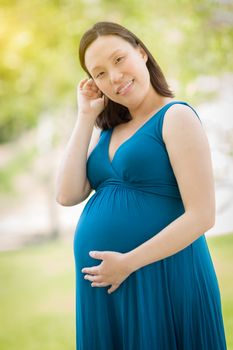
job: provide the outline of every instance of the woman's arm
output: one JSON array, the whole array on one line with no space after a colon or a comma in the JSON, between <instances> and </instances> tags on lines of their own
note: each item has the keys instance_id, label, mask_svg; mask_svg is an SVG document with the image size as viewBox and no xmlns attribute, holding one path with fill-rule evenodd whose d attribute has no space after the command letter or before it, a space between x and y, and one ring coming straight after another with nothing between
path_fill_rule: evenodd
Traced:
<instances>
[{"instance_id":1,"label":"woman's arm","mask_svg":"<svg viewBox=\"0 0 233 350\"><path fill-rule=\"evenodd\" d=\"M63 206L72 206L80 203L89 195L92 190L86 175L86 163L89 155L96 144L101 130L94 127L94 122L87 120L87 118L79 116L76 122L70 138L64 152L57 171L56 182L56 201Z\"/></svg>"},{"instance_id":2,"label":"woman's arm","mask_svg":"<svg viewBox=\"0 0 233 350\"><path fill-rule=\"evenodd\" d=\"M185 213L172 222L157 234L141 245L125 254L127 263L131 272L136 270L146 265L175 254L189 245L203 234L215 224L215 191L211 155L207 137L200 121L193 110L189 107L184 105L174 105L169 108L164 117L163 130L163 137L174 173L175 174L185 209Z\"/></svg>"}]
</instances>

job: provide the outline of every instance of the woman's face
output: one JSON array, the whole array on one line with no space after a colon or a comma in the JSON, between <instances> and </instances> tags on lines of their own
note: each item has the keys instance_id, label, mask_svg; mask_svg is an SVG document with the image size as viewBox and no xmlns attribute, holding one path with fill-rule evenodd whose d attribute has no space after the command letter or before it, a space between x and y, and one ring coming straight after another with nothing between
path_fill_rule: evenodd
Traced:
<instances>
[{"instance_id":1,"label":"woman's face","mask_svg":"<svg viewBox=\"0 0 233 350\"><path fill-rule=\"evenodd\" d=\"M87 49L85 53L85 63L87 68L98 88L111 100L130 108L139 105L144 98L151 87L150 80L150 76L146 64L148 57L145 51L139 46L135 48L128 42L122 38L116 35L105 35L97 38Z\"/></svg>"}]
</instances>

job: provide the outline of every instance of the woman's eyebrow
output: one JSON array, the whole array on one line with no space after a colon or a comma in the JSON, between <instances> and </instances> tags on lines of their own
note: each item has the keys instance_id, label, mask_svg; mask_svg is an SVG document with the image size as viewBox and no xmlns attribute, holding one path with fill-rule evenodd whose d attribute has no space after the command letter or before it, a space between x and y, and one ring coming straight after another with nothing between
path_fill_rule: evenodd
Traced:
<instances>
[{"instance_id":1,"label":"woman's eyebrow","mask_svg":"<svg viewBox=\"0 0 233 350\"><path fill-rule=\"evenodd\" d=\"M116 55L114 54L122 49L119 48L115 50L114 50L108 58L109 61L112 57L112 56ZM97 66L94 67L90 70L94 71L95 69L101 67L97 65Z\"/></svg>"}]
</instances>

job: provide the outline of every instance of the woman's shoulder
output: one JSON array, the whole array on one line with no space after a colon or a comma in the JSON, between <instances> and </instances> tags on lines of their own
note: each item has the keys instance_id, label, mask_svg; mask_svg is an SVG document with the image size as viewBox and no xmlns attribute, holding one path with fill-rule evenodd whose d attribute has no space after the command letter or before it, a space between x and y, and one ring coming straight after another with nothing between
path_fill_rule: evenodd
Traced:
<instances>
[{"instance_id":1,"label":"woman's shoulder","mask_svg":"<svg viewBox=\"0 0 233 350\"><path fill-rule=\"evenodd\" d=\"M88 149L87 157L89 156L92 151L96 146L98 143L101 136L101 134L103 130L95 126L93 128L91 137Z\"/></svg>"},{"instance_id":2,"label":"woman's shoulder","mask_svg":"<svg viewBox=\"0 0 233 350\"><path fill-rule=\"evenodd\" d=\"M194 118L194 119L198 118L201 123L201 121L200 117L198 114L195 108L188 102L182 100L178 101L171 101L173 102L166 111L166 119L168 122L170 118L171 119L177 118L175 119L182 118Z\"/></svg>"},{"instance_id":3,"label":"woman's shoulder","mask_svg":"<svg viewBox=\"0 0 233 350\"><path fill-rule=\"evenodd\" d=\"M183 130L187 133L192 132L193 129L199 130L202 125L201 119L195 109L187 101L182 103L178 103L174 104L166 111L166 115L164 117L162 132L163 138L164 140L168 140L172 137L174 138L176 134L176 130Z\"/></svg>"}]
</instances>

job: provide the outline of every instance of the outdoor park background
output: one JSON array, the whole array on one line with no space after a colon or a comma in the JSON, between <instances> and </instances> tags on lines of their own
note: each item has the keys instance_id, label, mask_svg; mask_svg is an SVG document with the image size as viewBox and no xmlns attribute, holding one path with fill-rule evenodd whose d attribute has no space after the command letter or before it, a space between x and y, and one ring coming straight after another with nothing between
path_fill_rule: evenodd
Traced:
<instances>
[{"instance_id":1,"label":"outdoor park background","mask_svg":"<svg viewBox=\"0 0 233 350\"><path fill-rule=\"evenodd\" d=\"M220 285L225 328L229 350L233 349L233 292L232 277L233 221L232 217L233 201L233 35L233 2L228 0L178 0L156 1L120 0L116 2L108 0L48 0L0 1L0 47L1 51L0 72L0 241L0 349L5 350L17 349L30 350L70 350L75 348L75 276L72 240L78 218L87 200L75 207L61 207L55 200L55 176L61 155L67 143L77 116L76 88L79 81L86 77L78 63L78 46L81 35L95 22L105 20L117 22L127 27L142 39L157 60L176 95L176 99L187 101L196 109L203 123L211 146L216 188L217 218L215 225L206 235Z\"/></svg>"}]
</instances>

